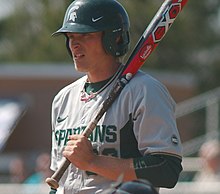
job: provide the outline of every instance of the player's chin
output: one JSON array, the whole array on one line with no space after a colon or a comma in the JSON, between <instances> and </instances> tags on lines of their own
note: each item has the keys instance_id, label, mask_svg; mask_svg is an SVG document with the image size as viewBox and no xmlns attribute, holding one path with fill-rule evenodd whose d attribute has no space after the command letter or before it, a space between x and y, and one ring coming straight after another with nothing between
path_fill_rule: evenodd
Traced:
<instances>
[{"instance_id":1,"label":"player's chin","mask_svg":"<svg viewBox=\"0 0 220 194\"><path fill-rule=\"evenodd\" d=\"M86 66L81 63L78 63L74 61L74 64L75 68L77 71L85 73L88 72L88 69L85 67Z\"/></svg>"}]
</instances>

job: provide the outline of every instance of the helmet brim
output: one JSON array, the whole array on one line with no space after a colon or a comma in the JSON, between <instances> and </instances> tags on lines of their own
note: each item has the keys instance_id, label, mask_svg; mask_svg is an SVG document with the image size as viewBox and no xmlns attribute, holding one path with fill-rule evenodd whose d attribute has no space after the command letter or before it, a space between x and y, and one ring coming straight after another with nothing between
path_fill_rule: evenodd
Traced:
<instances>
[{"instance_id":1,"label":"helmet brim","mask_svg":"<svg viewBox=\"0 0 220 194\"><path fill-rule=\"evenodd\" d=\"M51 35L54 36L67 33L90 33L102 31L101 29L95 28L93 26L85 25L75 23L73 24L69 24L69 25L63 26L58 30ZM70 25L71 25L71 29L70 26Z\"/></svg>"}]
</instances>

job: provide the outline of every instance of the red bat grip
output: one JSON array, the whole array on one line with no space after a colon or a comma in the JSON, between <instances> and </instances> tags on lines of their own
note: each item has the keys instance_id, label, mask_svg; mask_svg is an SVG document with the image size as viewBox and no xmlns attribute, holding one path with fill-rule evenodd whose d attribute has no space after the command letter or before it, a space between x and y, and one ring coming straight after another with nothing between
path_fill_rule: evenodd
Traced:
<instances>
[{"instance_id":1,"label":"red bat grip","mask_svg":"<svg viewBox=\"0 0 220 194\"><path fill-rule=\"evenodd\" d=\"M165 0L156 14L146 29L136 45L124 68L123 75L127 75L125 74L130 73L133 75L137 74L136 73L140 68L155 49L166 34L179 14L182 10L188 0Z\"/></svg>"}]
</instances>

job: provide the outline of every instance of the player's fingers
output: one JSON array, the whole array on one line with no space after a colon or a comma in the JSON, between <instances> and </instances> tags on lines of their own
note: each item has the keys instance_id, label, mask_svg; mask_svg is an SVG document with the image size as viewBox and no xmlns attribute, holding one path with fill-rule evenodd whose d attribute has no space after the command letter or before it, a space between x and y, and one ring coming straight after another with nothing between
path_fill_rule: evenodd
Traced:
<instances>
[{"instance_id":1,"label":"player's fingers","mask_svg":"<svg viewBox=\"0 0 220 194\"><path fill-rule=\"evenodd\" d=\"M85 138L83 135L69 135L68 137L68 141L71 140L79 140Z\"/></svg>"},{"instance_id":2,"label":"player's fingers","mask_svg":"<svg viewBox=\"0 0 220 194\"><path fill-rule=\"evenodd\" d=\"M64 150L69 151L73 151L77 149L81 149L79 148L82 147L83 144L80 143L82 142L81 139L76 139L78 140L70 140L67 142L65 148L64 146Z\"/></svg>"},{"instance_id":3,"label":"player's fingers","mask_svg":"<svg viewBox=\"0 0 220 194\"><path fill-rule=\"evenodd\" d=\"M71 145L66 145L64 148L63 153L64 155L64 152L69 154L73 154L77 152L79 152L79 147L75 144L69 144Z\"/></svg>"},{"instance_id":4,"label":"player's fingers","mask_svg":"<svg viewBox=\"0 0 220 194\"><path fill-rule=\"evenodd\" d=\"M79 139L77 137L76 135L69 135L67 140L67 144L65 145L74 145L74 142Z\"/></svg>"},{"instance_id":5,"label":"player's fingers","mask_svg":"<svg viewBox=\"0 0 220 194\"><path fill-rule=\"evenodd\" d=\"M73 143L72 145L70 144L71 145L67 145L64 147L63 154L64 156L68 158L69 157L73 157L73 155L76 155L80 153L80 149L77 145Z\"/></svg>"},{"instance_id":6,"label":"player's fingers","mask_svg":"<svg viewBox=\"0 0 220 194\"><path fill-rule=\"evenodd\" d=\"M75 146L75 145L74 141L68 141L65 147L63 148L66 149L68 147Z\"/></svg>"},{"instance_id":7,"label":"player's fingers","mask_svg":"<svg viewBox=\"0 0 220 194\"><path fill-rule=\"evenodd\" d=\"M73 152L67 149L68 150L64 150L63 152L63 156L69 159L70 157L74 157L72 156Z\"/></svg>"}]
</instances>

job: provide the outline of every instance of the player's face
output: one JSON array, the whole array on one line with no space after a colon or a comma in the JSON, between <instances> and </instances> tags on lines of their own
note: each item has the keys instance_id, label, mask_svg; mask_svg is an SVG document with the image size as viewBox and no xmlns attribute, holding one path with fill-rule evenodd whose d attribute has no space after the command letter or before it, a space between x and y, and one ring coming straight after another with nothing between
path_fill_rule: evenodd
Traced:
<instances>
[{"instance_id":1,"label":"player's face","mask_svg":"<svg viewBox=\"0 0 220 194\"><path fill-rule=\"evenodd\" d=\"M67 35L69 39L69 47L71 51L76 70L83 72L95 73L99 72L100 68L102 67L102 63L106 63L106 60L108 60L109 56L105 51L102 44L102 32L96 32L94 33L86 33L82 34L78 33L67 33Z\"/></svg>"}]
</instances>

